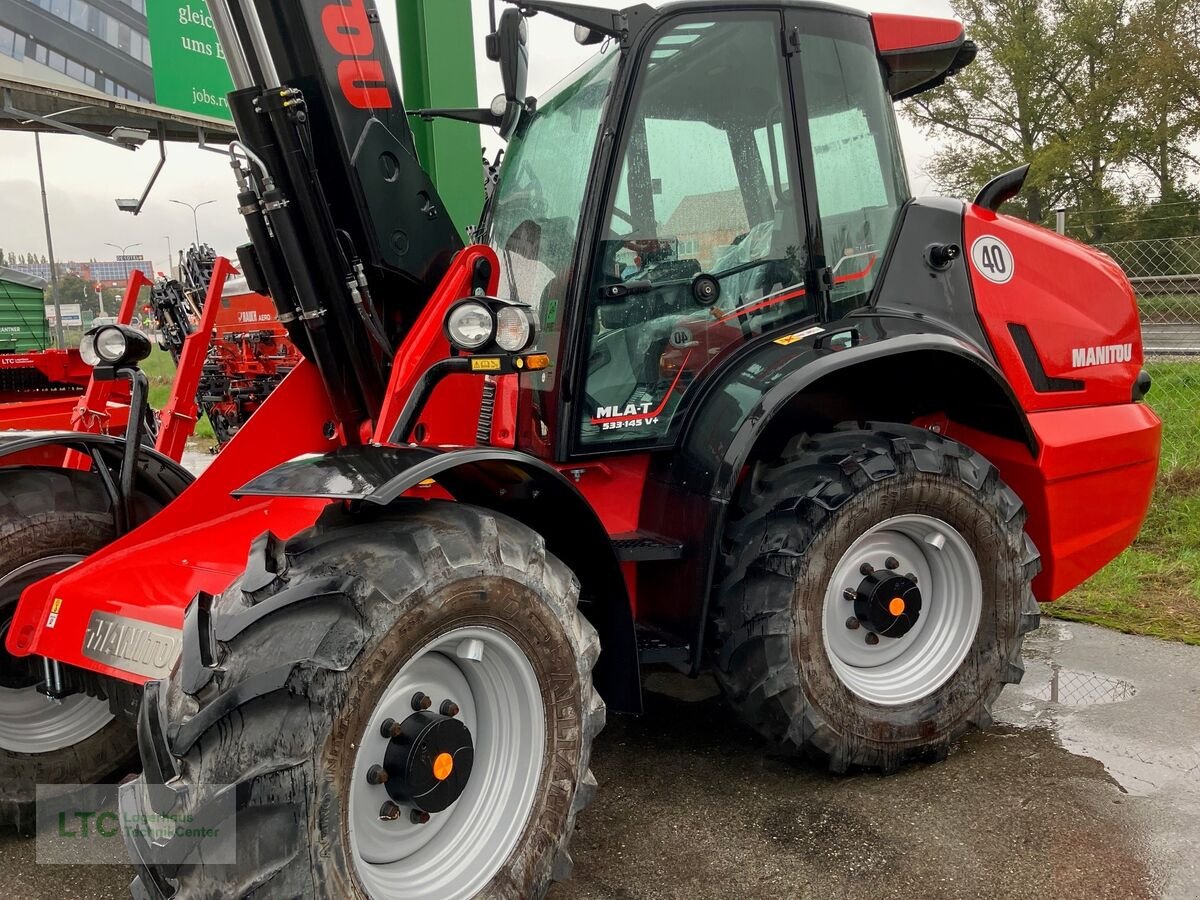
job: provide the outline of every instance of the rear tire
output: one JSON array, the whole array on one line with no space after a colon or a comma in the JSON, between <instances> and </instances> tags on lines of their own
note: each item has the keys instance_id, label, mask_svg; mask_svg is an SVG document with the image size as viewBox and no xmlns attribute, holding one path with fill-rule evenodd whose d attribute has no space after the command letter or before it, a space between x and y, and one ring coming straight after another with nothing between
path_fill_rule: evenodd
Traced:
<instances>
[{"instance_id":1,"label":"rear tire","mask_svg":"<svg viewBox=\"0 0 1200 900\"><path fill-rule=\"evenodd\" d=\"M316 526L283 545L267 534L254 544L245 575L211 605L212 658L187 646L171 679L148 686L139 731L146 774L121 790L121 814L127 828L167 796L172 815L219 823L219 836L191 847L177 839L158 844L125 832L136 868L134 896L192 898L395 897L452 900L475 896L537 898L572 868L567 846L577 815L596 788L589 767L591 744L606 715L590 678L599 650L597 634L577 610L578 583L535 533L508 518L463 505L430 501L366 522L331 508ZM400 722L414 716L415 685L429 693L436 714L445 698L462 706L446 715L467 726L474 741L474 766L457 801L423 825L410 821L411 806L404 805L397 820L380 822L390 786L372 783L365 774L392 744L379 733L387 718ZM236 785L236 864L195 864L222 849L229 808L219 809L222 785ZM541 732L536 748L523 754L510 738ZM534 695L505 687L524 678ZM512 675L485 678L478 666Z\"/></svg>"},{"instance_id":2,"label":"rear tire","mask_svg":"<svg viewBox=\"0 0 1200 900\"><path fill-rule=\"evenodd\" d=\"M1037 627L1040 614L1029 584L1040 568L1038 553L1024 531L1025 509L991 464L965 446L920 428L890 424L799 439L781 462L760 466L741 493L725 540L724 573L717 599L718 679L739 715L780 749L823 758L835 773L854 765L893 770L908 759L945 755L954 739L972 726L989 726L991 706L1006 683L1020 682L1022 636ZM855 597L866 596L863 563L886 578L920 568L918 617L890 638L883 629L894 619L859 620ZM885 569L885 560L900 564L893 573Z\"/></svg>"},{"instance_id":3,"label":"rear tire","mask_svg":"<svg viewBox=\"0 0 1200 900\"><path fill-rule=\"evenodd\" d=\"M46 698L34 687L41 679L39 658L15 658L2 648L20 592L30 583L58 572L109 544L115 537L112 515L100 484L89 475L65 470L25 468L0 471L0 671L0 826L13 826L24 835L34 832L34 793L36 784L95 784L132 765L137 757L136 736L130 726L112 717L106 701L77 694L57 703Z\"/></svg>"}]
</instances>

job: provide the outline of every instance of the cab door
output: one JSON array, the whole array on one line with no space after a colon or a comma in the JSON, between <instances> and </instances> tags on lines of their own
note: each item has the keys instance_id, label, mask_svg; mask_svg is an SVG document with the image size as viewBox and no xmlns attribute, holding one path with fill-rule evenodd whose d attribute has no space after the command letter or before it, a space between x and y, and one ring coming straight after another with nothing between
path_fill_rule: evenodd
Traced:
<instances>
[{"instance_id":1,"label":"cab door","mask_svg":"<svg viewBox=\"0 0 1200 900\"><path fill-rule=\"evenodd\" d=\"M642 43L600 218L598 238L584 292L584 333L573 406L565 424L574 455L663 446L672 442L684 411L698 394L697 387L735 349L767 334L794 331L817 316L819 303L807 286L812 279L811 244L798 159L790 67L784 49L782 12L777 8L710 11L665 17Z\"/></svg>"},{"instance_id":2,"label":"cab door","mask_svg":"<svg viewBox=\"0 0 1200 900\"><path fill-rule=\"evenodd\" d=\"M910 198L892 100L888 93L869 17L854 12L791 7L785 11L785 40L791 54L793 87L798 104L801 157L811 182L809 214L819 238L817 267L821 283L830 290L826 317L836 320L868 304L883 268L883 259L899 220L900 211Z\"/></svg>"}]
</instances>

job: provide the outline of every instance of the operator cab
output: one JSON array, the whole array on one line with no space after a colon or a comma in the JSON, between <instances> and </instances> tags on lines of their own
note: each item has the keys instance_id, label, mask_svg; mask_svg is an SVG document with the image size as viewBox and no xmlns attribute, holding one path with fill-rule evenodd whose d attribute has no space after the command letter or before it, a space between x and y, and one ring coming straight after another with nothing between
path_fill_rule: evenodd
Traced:
<instances>
[{"instance_id":1,"label":"operator cab","mask_svg":"<svg viewBox=\"0 0 1200 900\"><path fill-rule=\"evenodd\" d=\"M526 113L515 130L484 229L501 262L500 296L533 306L539 321L539 348L555 361L549 370L522 376L522 401L532 404L534 422L522 436L522 449L551 458L671 445L698 387L742 346L768 338L781 340L868 304L902 208L909 198L892 100L943 78L962 59L963 33L956 23L864 14L821 5L744 8L688 6L650 11L640 6L623 15L627 29ZM919 53L923 22L935 30L936 49ZM571 18L548 2L530 6Z\"/></svg>"}]
</instances>

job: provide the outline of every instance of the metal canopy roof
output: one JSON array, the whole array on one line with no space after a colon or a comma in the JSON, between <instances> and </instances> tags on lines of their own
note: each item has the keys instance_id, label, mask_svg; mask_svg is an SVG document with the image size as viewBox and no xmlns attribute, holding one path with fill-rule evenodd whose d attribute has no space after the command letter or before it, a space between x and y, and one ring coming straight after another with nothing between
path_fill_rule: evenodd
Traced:
<instances>
[{"instance_id":1,"label":"metal canopy roof","mask_svg":"<svg viewBox=\"0 0 1200 900\"><path fill-rule=\"evenodd\" d=\"M0 77L0 130L85 133L106 138L117 127L140 129L150 132L151 140L155 139L161 125L166 140L193 143L224 143L237 136L233 124L225 120L180 112L162 107L119 99L83 86L72 87L30 80Z\"/></svg>"},{"instance_id":2,"label":"metal canopy roof","mask_svg":"<svg viewBox=\"0 0 1200 900\"><path fill-rule=\"evenodd\" d=\"M31 275L9 268L0 266L0 282L6 282L31 288L37 290L45 291L48 286L48 282L36 276Z\"/></svg>"}]
</instances>

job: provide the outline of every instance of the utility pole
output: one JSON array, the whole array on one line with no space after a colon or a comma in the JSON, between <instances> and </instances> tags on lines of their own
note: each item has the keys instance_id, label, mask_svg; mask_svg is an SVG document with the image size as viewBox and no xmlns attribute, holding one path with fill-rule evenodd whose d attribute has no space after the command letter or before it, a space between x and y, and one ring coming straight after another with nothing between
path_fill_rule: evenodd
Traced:
<instances>
[{"instance_id":1,"label":"utility pole","mask_svg":"<svg viewBox=\"0 0 1200 900\"><path fill-rule=\"evenodd\" d=\"M171 239L169 235L162 236L166 239L168 247L168 263L167 272L168 278L175 278L174 265L174 257L172 248Z\"/></svg>"},{"instance_id":2,"label":"utility pole","mask_svg":"<svg viewBox=\"0 0 1200 900\"><path fill-rule=\"evenodd\" d=\"M467 0L396 0L401 69L406 109L478 107L471 3ZM429 173L457 229L465 238L467 228L477 224L484 198L480 161L481 136L479 125L443 120L427 122L414 118L410 122L419 159Z\"/></svg>"},{"instance_id":3,"label":"utility pole","mask_svg":"<svg viewBox=\"0 0 1200 900\"><path fill-rule=\"evenodd\" d=\"M53 246L43 162L40 141L40 134L35 130L34 135L46 239L48 254L50 277L54 299L56 341L59 349L67 349L59 296L57 271Z\"/></svg>"}]
</instances>

